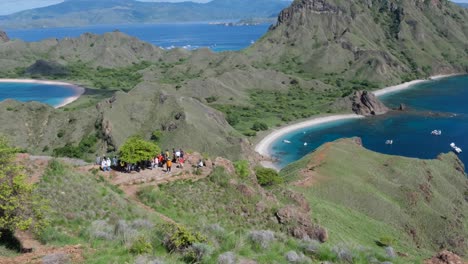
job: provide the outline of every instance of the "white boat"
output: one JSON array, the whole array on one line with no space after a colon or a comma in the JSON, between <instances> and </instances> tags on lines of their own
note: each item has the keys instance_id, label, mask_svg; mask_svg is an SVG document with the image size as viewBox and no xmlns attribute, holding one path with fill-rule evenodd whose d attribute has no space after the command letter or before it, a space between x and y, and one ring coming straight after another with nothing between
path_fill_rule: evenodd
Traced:
<instances>
[{"instance_id":1,"label":"white boat","mask_svg":"<svg viewBox=\"0 0 468 264\"><path fill-rule=\"evenodd\" d=\"M462 153L462 149L456 146L455 143L451 143L450 146L452 148L454 152L458 154Z\"/></svg>"},{"instance_id":2,"label":"white boat","mask_svg":"<svg viewBox=\"0 0 468 264\"><path fill-rule=\"evenodd\" d=\"M290 144L291 142L291 141L285 139L285 140L282 141L285 143Z\"/></svg>"},{"instance_id":3,"label":"white boat","mask_svg":"<svg viewBox=\"0 0 468 264\"><path fill-rule=\"evenodd\" d=\"M385 144L388 145L392 145L393 144L393 140L392 140L388 139L390 140L386 140Z\"/></svg>"},{"instance_id":4,"label":"white boat","mask_svg":"<svg viewBox=\"0 0 468 264\"><path fill-rule=\"evenodd\" d=\"M305 141L304 146L307 146L309 144L306 142Z\"/></svg>"},{"instance_id":5,"label":"white boat","mask_svg":"<svg viewBox=\"0 0 468 264\"><path fill-rule=\"evenodd\" d=\"M439 136L443 133L442 132L441 130L433 130L431 133L432 135Z\"/></svg>"},{"instance_id":6,"label":"white boat","mask_svg":"<svg viewBox=\"0 0 468 264\"><path fill-rule=\"evenodd\" d=\"M456 147L455 143L451 143L450 146L450 147L455 148Z\"/></svg>"}]
</instances>

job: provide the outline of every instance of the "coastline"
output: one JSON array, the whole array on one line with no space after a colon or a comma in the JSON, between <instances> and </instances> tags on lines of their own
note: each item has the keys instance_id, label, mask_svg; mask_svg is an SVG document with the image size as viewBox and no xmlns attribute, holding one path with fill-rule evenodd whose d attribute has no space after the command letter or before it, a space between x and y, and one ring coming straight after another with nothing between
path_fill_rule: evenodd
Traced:
<instances>
[{"instance_id":1,"label":"coastline","mask_svg":"<svg viewBox=\"0 0 468 264\"><path fill-rule=\"evenodd\" d=\"M265 158L270 158L270 148L273 142L278 140L287 134L300 129L319 125L330 122L349 119L364 118L364 116L353 114L344 114L340 115L334 115L323 117L317 117L298 123L285 126L277 130L273 130L259 141L255 147L255 151ZM462 74L447 74L443 75L437 75L431 76L427 79L423 80L415 80L373 91L374 95L378 97L391 93L405 90L419 83L442 79L444 78L456 76ZM271 168L278 170L281 168L271 161L264 160L260 162L264 167Z\"/></svg>"},{"instance_id":2,"label":"coastline","mask_svg":"<svg viewBox=\"0 0 468 264\"><path fill-rule=\"evenodd\" d=\"M26 83L43 84L52 85L63 86L71 89L74 91L74 95L66 98L58 105L53 107L56 108L56 109L62 107L71 103L78 99L85 91L85 88L81 87L80 86L68 83L59 81L40 80L26 79L0 79L0 83Z\"/></svg>"}]
</instances>

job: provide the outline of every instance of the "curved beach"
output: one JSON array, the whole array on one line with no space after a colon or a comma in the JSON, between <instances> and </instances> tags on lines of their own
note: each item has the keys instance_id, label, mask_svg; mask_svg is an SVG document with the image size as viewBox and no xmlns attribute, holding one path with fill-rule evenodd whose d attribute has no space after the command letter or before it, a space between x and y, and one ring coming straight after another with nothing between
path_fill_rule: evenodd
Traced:
<instances>
[{"instance_id":1,"label":"curved beach","mask_svg":"<svg viewBox=\"0 0 468 264\"><path fill-rule=\"evenodd\" d=\"M66 98L59 105L55 106L55 108L59 108L69 104L76 100L85 92L85 88L81 87L80 86L68 83L59 81L40 80L26 79L0 79L0 83L32 83L39 84L54 85L66 87L71 89L74 91L74 95Z\"/></svg>"},{"instance_id":2,"label":"curved beach","mask_svg":"<svg viewBox=\"0 0 468 264\"><path fill-rule=\"evenodd\" d=\"M260 154L266 157L270 157L270 148L273 143L288 134L297 130L314 126L320 125L325 123L348 119L364 118L364 116L353 114L344 114L342 115L335 115L323 117L318 117L298 123L289 125L279 129L273 131L264 137L255 147L255 151ZM401 91L409 88L417 84L424 82L455 76L460 74L449 74L445 75L438 75L432 76L426 80L417 80L406 82L401 84L380 89L372 92L377 96L381 96L390 93ZM261 163L266 167L278 169L276 165L269 161L265 161Z\"/></svg>"}]
</instances>

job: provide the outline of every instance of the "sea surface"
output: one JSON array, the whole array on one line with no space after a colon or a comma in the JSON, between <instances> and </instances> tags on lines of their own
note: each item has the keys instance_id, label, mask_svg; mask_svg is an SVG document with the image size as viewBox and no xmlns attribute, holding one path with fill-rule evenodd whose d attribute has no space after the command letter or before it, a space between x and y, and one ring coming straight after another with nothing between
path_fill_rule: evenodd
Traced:
<instances>
[{"instance_id":1,"label":"sea surface","mask_svg":"<svg viewBox=\"0 0 468 264\"><path fill-rule=\"evenodd\" d=\"M192 50L203 47L208 47L214 51L232 51L244 49L256 41L267 32L270 25L266 24L247 26L228 26L203 23L182 23L178 24L154 24L120 25L93 26L66 28L47 28L33 29L5 30L11 39L20 39L29 42L33 42L51 38L55 38L62 39L68 37L77 37L86 32L97 34L101 34L117 30L163 48L168 49L178 47Z\"/></svg>"},{"instance_id":2,"label":"sea surface","mask_svg":"<svg viewBox=\"0 0 468 264\"><path fill-rule=\"evenodd\" d=\"M59 105L66 99L75 95L76 95L76 91L70 87L65 86L44 84L28 83L0 83L0 101L2 101L9 98L25 102L33 101L37 101L48 104L55 107Z\"/></svg>"},{"instance_id":3,"label":"sea surface","mask_svg":"<svg viewBox=\"0 0 468 264\"><path fill-rule=\"evenodd\" d=\"M468 76L457 76L418 84L407 90L385 95L379 98L389 107L396 107L403 103L411 109L407 112L399 112L380 116L361 119L342 120L296 131L284 136L271 145L271 154L278 159L277 164L282 167L301 158L311 152L324 143L347 137L360 137L365 147L371 150L387 154L428 159L436 158L439 154L451 151L449 144L453 142L464 151L459 156L464 163L468 165ZM431 135L431 130L442 130L442 136L435 136ZM384 143L389 139L393 140L393 144L388 146ZM283 143L284 139L291 141L291 144Z\"/></svg>"}]
</instances>

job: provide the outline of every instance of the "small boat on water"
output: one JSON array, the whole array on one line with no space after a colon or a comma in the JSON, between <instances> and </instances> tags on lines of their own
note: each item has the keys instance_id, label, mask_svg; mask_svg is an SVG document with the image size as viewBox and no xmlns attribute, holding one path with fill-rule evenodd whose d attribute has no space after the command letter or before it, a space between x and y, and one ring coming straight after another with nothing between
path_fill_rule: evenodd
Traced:
<instances>
[{"instance_id":1,"label":"small boat on water","mask_svg":"<svg viewBox=\"0 0 468 264\"><path fill-rule=\"evenodd\" d=\"M440 136L442 133L442 131L440 130L433 130L431 133L431 135Z\"/></svg>"},{"instance_id":2,"label":"small boat on water","mask_svg":"<svg viewBox=\"0 0 468 264\"><path fill-rule=\"evenodd\" d=\"M291 141L285 139L285 140L282 141L285 143L290 144L291 142Z\"/></svg>"},{"instance_id":3,"label":"small boat on water","mask_svg":"<svg viewBox=\"0 0 468 264\"><path fill-rule=\"evenodd\" d=\"M304 146L307 146L309 144L306 142L305 141Z\"/></svg>"},{"instance_id":4,"label":"small boat on water","mask_svg":"<svg viewBox=\"0 0 468 264\"><path fill-rule=\"evenodd\" d=\"M390 140L386 140L385 144L388 145L392 145L393 144L393 140L392 140L388 139Z\"/></svg>"},{"instance_id":5,"label":"small boat on water","mask_svg":"<svg viewBox=\"0 0 468 264\"><path fill-rule=\"evenodd\" d=\"M455 143L451 143L450 146L454 152L458 154L462 153L462 149L456 146Z\"/></svg>"}]
</instances>

